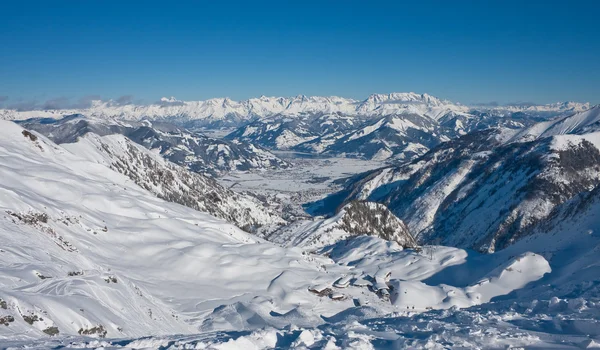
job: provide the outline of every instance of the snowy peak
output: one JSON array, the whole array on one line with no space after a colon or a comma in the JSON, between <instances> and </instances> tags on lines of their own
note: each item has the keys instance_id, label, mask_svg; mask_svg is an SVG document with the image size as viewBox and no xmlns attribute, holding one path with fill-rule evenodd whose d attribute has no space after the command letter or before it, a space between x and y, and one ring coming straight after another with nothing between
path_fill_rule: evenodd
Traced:
<instances>
[{"instance_id":1,"label":"snowy peak","mask_svg":"<svg viewBox=\"0 0 600 350\"><path fill-rule=\"evenodd\" d=\"M397 104L420 103L432 106L439 106L443 104L441 100L437 98L427 94L419 94L412 92L407 93L400 93L378 94L372 94L362 103L367 104L379 104L386 103Z\"/></svg>"}]
</instances>

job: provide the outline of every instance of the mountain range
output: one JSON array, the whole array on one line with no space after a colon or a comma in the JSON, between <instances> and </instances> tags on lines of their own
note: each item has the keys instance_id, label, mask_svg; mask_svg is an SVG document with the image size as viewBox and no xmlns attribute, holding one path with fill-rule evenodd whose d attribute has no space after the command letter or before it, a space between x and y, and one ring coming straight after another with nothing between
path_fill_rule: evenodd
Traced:
<instances>
[{"instance_id":1,"label":"mountain range","mask_svg":"<svg viewBox=\"0 0 600 350\"><path fill-rule=\"evenodd\" d=\"M0 346L67 347L334 348L424 348L441 343L450 348L529 346L566 348L595 346L599 340L600 250L600 106L570 103L540 106L469 107L419 94L373 95L364 101L330 98L257 99L245 101L195 102L194 119L190 103L168 98L153 106L120 106L104 103L79 111L3 111L2 117L16 121L0 121L0 286ZM290 215L260 192L227 188L215 179L228 172L254 174L303 166L302 162L282 160L272 150L286 150L328 156L376 159L379 167L338 180L341 190L302 205L312 217ZM204 135L212 127L230 131L223 139ZM162 116L146 114L153 108L166 114Z\"/></svg>"},{"instance_id":2,"label":"mountain range","mask_svg":"<svg viewBox=\"0 0 600 350\"><path fill-rule=\"evenodd\" d=\"M263 96L242 101L234 101L228 98L216 98L203 101L183 101L173 98L163 98L159 101L150 105L120 104L114 101L92 101L88 108L63 110L59 109L24 111L6 109L0 110L0 118L5 120L24 119L35 117L55 117L59 115L82 114L93 117L106 117L130 120L153 119L167 119L195 123L200 126L223 122L223 125L238 125L240 120L248 120L281 114L291 116L304 113L311 114L326 114L339 112L346 115L367 116L413 113L425 115L436 120L441 118L450 111L467 113L471 110L482 110L531 113L577 112L590 108L588 103L565 102L545 105L525 104L517 104L502 106L467 106L434 97L429 94L405 93L373 94L364 100L358 100L339 97L306 96L302 95L291 97L269 97Z\"/></svg>"},{"instance_id":3,"label":"mountain range","mask_svg":"<svg viewBox=\"0 0 600 350\"><path fill-rule=\"evenodd\" d=\"M261 97L238 102L226 98L201 101L181 101L174 98L164 98L152 105L119 105L111 101L106 102L96 101L87 109L30 111L0 110L0 118L12 120L49 120L44 118L59 119L68 115L82 115L92 119L136 122L144 120L150 121L155 125L171 125L190 130L224 128L232 130L225 139L235 142L242 142L275 150L291 150L329 156L342 156L405 162L423 154L440 143L472 131L501 126L516 129L589 109L589 103L566 102L545 105L519 104L500 106L466 106L426 94L411 93L373 94L363 101L338 97L298 96L290 98L276 97ZM229 170L269 166L281 167L284 163L263 152L260 156L233 166L223 166ZM220 149L224 144L218 140L205 140L191 147L194 151L199 147L206 150L210 144L212 149ZM170 159L181 159L187 152L176 150ZM190 166L197 171L206 161Z\"/></svg>"}]
</instances>

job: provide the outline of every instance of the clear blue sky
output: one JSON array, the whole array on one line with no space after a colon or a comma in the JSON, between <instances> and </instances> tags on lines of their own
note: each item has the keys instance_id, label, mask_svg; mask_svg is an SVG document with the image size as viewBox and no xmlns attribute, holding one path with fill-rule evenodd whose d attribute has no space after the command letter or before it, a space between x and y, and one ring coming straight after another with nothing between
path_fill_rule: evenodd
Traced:
<instances>
[{"instance_id":1,"label":"clear blue sky","mask_svg":"<svg viewBox=\"0 0 600 350\"><path fill-rule=\"evenodd\" d=\"M600 102L600 1L409 1L281 1L275 2L253 1L42 1L2 1L2 18L0 22L0 102L5 106L47 101L61 105L95 97L152 102L163 96L175 96L180 99L193 100L227 96L237 100L256 96L329 95L363 98L374 92L412 91L423 92L465 103L497 101L502 103L519 101L544 103L568 100Z\"/></svg>"}]
</instances>

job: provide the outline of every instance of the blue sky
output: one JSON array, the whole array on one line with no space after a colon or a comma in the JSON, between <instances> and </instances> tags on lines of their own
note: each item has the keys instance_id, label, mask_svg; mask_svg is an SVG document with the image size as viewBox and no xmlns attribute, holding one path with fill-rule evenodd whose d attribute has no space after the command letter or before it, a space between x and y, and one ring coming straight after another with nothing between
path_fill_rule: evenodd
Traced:
<instances>
[{"instance_id":1,"label":"blue sky","mask_svg":"<svg viewBox=\"0 0 600 350\"><path fill-rule=\"evenodd\" d=\"M550 102L570 100L600 103L600 27L597 17L600 12L600 1L413 1L405 3L401 1L168 1L19 1L3 1L3 15L0 21L0 103L6 106L61 106L83 104L96 97L150 103L165 95L190 100L224 97L243 99L256 96L327 95L364 98L370 94L407 91L422 92L465 103L490 102Z\"/></svg>"}]
</instances>

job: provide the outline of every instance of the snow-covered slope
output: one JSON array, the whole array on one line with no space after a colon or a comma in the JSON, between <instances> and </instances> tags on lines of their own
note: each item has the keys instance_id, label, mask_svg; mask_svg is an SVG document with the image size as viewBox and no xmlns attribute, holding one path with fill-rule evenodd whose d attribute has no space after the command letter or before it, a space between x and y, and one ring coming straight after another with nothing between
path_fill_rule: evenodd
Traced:
<instances>
[{"instance_id":1,"label":"snow-covered slope","mask_svg":"<svg viewBox=\"0 0 600 350\"><path fill-rule=\"evenodd\" d=\"M560 135L527 142L508 142L516 132L511 130L489 130L471 134L445 143L410 164L378 170L353 179L338 198L369 200L383 202L400 218L404 221L420 242L432 242L461 247L470 247L490 252L504 248L527 235L533 227L547 218L555 207L582 192L590 190L600 183L600 136L596 133L580 135ZM330 208L336 204L328 203Z\"/></svg>"},{"instance_id":2,"label":"snow-covered slope","mask_svg":"<svg viewBox=\"0 0 600 350\"><path fill-rule=\"evenodd\" d=\"M252 330L264 327L313 327L333 322L345 312L353 315L356 303L367 306L357 312L384 315L405 306L383 292L402 280L417 282L433 276L450 265L461 262L468 253L462 249L438 247L432 254L425 254L373 236L365 236L338 242L329 248L331 259L309 254L298 248L282 248L249 235L226 222L195 210L159 199L150 192L165 193L174 187L149 179L162 168L144 156L145 150L119 136L85 136L78 150L73 143L66 149L37 134L29 132L11 122L0 122L0 236L3 243L0 252L0 317L7 326L0 324L0 341L4 344L16 344L41 338L62 337L66 335L115 338L153 336L221 330ZM536 280L547 270L542 260L528 258L523 262L537 268L508 284L494 271L504 264L513 264L514 257L500 256L480 270L484 275L490 273L500 281L497 290L470 293L466 298L455 298L453 302L441 302L425 293L423 304L436 308L475 305L486 300L480 297L506 294L528 282ZM369 217L359 210L338 222L342 225L362 224ZM146 190L126 176L111 169L122 167L121 158L132 165L122 172L134 172ZM175 177L174 184L182 180L172 167L162 175ZM391 223L389 227L393 236L401 227ZM459 285L451 290L468 291ZM373 218L378 222L386 219L382 216ZM437 290L442 287L427 284Z\"/></svg>"},{"instance_id":3,"label":"snow-covered slope","mask_svg":"<svg viewBox=\"0 0 600 350\"><path fill-rule=\"evenodd\" d=\"M600 131L600 106L596 106L588 110L554 120L540 123L524 129L514 136L513 140L518 141L536 139L555 135L574 134L586 134Z\"/></svg>"},{"instance_id":4,"label":"snow-covered slope","mask_svg":"<svg viewBox=\"0 0 600 350\"><path fill-rule=\"evenodd\" d=\"M180 204L212 215L234 224L248 232L255 232L259 229L269 231L286 222L274 213L263 203L257 198L248 194L237 193L223 187L214 180L182 168L165 160L158 154L150 151L119 134L114 135L100 136L89 132L75 143L63 144L64 148L81 157L104 165L128 177L137 185L153 193L162 199Z\"/></svg>"},{"instance_id":5,"label":"snow-covered slope","mask_svg":"<svg viewBox=\"0 0 600 350\"><path fill-rule=\"evenodd\" d=\"M286 312L300 305L312 305L318 299L308 291L309 284L321 276L326 280L333 277L324 275L319 264L297 250L284 249L259 240L221 220L180 205L163 201L98 161L106 158L106 153L94 154L94 144L81 145L89 160L80 157L38 135L28 133L15 124L2 122L0 130L0 178L0 236L3 243L0 252L0 317L11 317L0 328L0 339L27 339L66 334L115 337L189 333L201 326L205 314L223 304L253 301L258 296L276 312ZM112 150L120 148L109 142ZM110 141L123 142L113 136Z\"/></svg>"}]
</instances>

